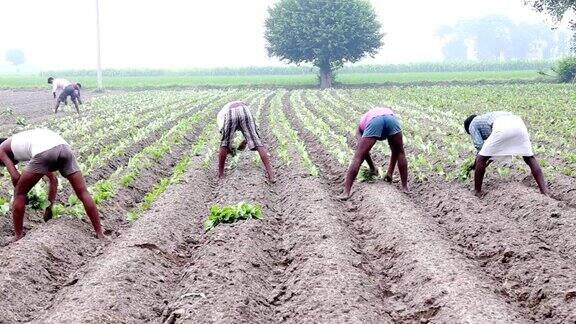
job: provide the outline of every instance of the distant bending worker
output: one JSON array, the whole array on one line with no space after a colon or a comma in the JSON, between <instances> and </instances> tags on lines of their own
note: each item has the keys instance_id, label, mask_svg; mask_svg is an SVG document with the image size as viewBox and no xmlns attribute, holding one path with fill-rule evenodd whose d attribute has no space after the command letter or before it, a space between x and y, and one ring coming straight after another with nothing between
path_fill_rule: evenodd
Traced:
<instances>
[{"instance_id":1,"label":"distant bending worker","mask_svg":"<svg viewBox=\"0 0 576 324\"><path fill-rule=\"evenodd\" d=\"M356 135L358 142L354 156L348 169L344 184L344 192L338 199L345 200L351 196L351 188L356 177L363 162L366 161L372 173L377 174L378 172L369 152L377 141L387 140L391 150L391 154L389 166L386 175L384 179L388 182L392 181L394 171L397 164L400 175L402 190L407 193L409 191L408 184L408 165L404 150L402 130L399 122L395 114L391 109L384 107L378 107L370 110L361 117Z\"/></svg>"},{"instance_id":2,"label":"distant bending worker","mask_svg":"<svg viewBox=\"0 0 576 324\"><path fill-rule=\"evenodd\" d=\"M59 96L63 89L72 83L67 80L67 79L50 77L48 79L48 84L52 84L52 91L54 99L56 99L58 94Z\"/></svg>"},{"instance_id":3,"label":"distant bending worker","mask_svg":"<svg viewBox=\"0 0 576 324\"><path fill-rule=\"evenodd\" d=\"M61 102L66 102L67 98L70 97L72 102L73 103L78 114L80 113L79 110L79 104L83 104L82 103L80 95L81 84L79 83L73 83L75 84L70 84L64 88L64 89L59 96L56 102L55 109L55 114L57 113Z\"/></svg>"},{"instance_id":4,"label":"distant bending worker","mask_svg":"<svg viewBox=\"0 0 576 324\"><path fill-rule=\"evenodd\" d=\"M472 138L474 145L478 152L476 158L474 166L475 171L474 176L475 195L480 196L486 168L491 161L491 157L516 156L518 155L523 156L524 161L530 168L533 175L542 194L548 194L548 190L543 173L537 160L534 156L527 128L522 119L509 112L498 111L479 115L471 115L464 122L464 127L466 131Z\"/></svg>"},{"instance_id":5,"label":"distant bending worker","mask_svg":"<svg viewBox=\"0 0 576 324\"><path fill-rule=\"evenodd\" d=\"M48 179L49 183L48 197L50 205L46 210L44 218L46 221L52 218L52 208L58 191L58 178L53 172L57 171L69 181L76 195L82 203L95 231L98 238L108 240L103 233L98 212L95 204L87 189L84 179L69 144L59 134L47 129L33 129L14 134L7 138L0 139L0 165L5 166L10 174L14 188L14 199L12 209L12 213L15 235L14 239L19 240L23 235L23 223L27 194L45 175ZM17 170L15 166L18 162L28 161L22 173Z\"/></svg>"},{"instance_id":6,"label":"distant bending worker","mask_svg":"<svg viewBox=\"0 0 576 324\"><path fill-rule=\"evenodd\" d=\"M268 151L262 143L252 114L249 107L243 102L239 101L235 101L227 104L223 107L217 115L217 122L219 130L222 136L221 139L218 163L218 176L220 179L224 178L224 171L227 155L231 153L235 133L238 129L242 132L244 139L237 149L242 151L247 145L250 150L258 151L266 172L268 180L273 183L276 180L269 160Z\"/></svg>"}]
</instances>

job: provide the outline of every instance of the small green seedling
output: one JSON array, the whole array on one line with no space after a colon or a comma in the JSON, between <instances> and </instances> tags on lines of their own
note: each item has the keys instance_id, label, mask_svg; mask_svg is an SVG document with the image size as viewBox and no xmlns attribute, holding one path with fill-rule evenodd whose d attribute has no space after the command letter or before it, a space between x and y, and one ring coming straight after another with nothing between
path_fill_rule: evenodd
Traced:
<instances>
[{"instance_id":1,"label":"small green seedling","mask_svg":"<svg viewBox=\"0 0 576 324\"><path fill-rule=\"evenodd\" d=\"M357 178L359 182L373 182L376 178L376 174L373 172L367 167L363 166L360 170Z\"/></svg>"},{"instance_id":2,"label":"small green seedling","mask_svg":"<svg viewBox=\"0 0 576 324\"><path fill-rule=\"evenodd\" d=\"M2 197L0 197L0 214L3 215L7 215L10 209L10 201Z\"/></svg>"},{"instance_id":3,"label":"small green seedling","mask_svg":"<svg viewBox=\"0 0 576 324\"><path fill-rule=\"evenodd\" d=\"M460 169L459 176L458 174L458 179L461 181L465 181L469 179L470 177L470 173L474 168L475 163L475 159L474 157L470 157L465 160Z\"/></svg>"},{"instance_id":4,"label":"small green seedling","mask_svg":"<svg viewBox=\"0 0 576 324\"><path fill-rule=\"evenodd\" d=\"M54 204L52 208L52 219L59 219L65 212L66 211L64 206L61 204Z\"/></svg>"},{"instance_id":5,"label":"small green seedling","mask_svg":"<svg viewBox=\"0 0 576 324\"><path fill-rule=\"evenodd\" d=\"M259 220L263 219L262 209L260 206L256 206L244 202L240 202L239 204L222 207L216 205L211 208L210 214L204 224L206 232L207 232L215 228L218 224L223 223L231 223L235 222L239 220L258 219Z\"/></svg>"},{"instance_id":6,"label":"small green seedling","mask_svg":"<svg viewBox=\"0 0 576 324\"><path fill-rule=\"evenodd\" d=\"M38 184L29 191L27 195L27 206L31 208L32 210L37 211L43 211L51 205L48 199L47 193L43 185Z\"/></svg>"}]
</instances>

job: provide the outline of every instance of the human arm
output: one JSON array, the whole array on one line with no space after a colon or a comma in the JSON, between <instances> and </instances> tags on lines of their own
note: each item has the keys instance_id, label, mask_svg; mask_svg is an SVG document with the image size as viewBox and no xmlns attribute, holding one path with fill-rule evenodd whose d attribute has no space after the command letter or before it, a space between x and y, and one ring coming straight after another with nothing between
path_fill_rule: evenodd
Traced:
<instances>
[{"instance_id":1,"label":"human arm","mask_svg":"<svg viewBox=\"0 0 576 324\"><path fill-rule=\"evenodd\" d=\"M365 156L365 160L367 163L370 169L370 170L373 174L377 174L378 172L377 168L375 166L370 153L368 152Z\"/></svg>"},{"instance_id":2,"label":"human arm","mask_svg":"<svg viewBox=\"0 0 576 324\"><path fill-rule=\"evenodd\" d=\"M49 187L48 192L48 199L52 207L52 205L53 205L57 195L58 185L58 179L55 173L51 172L46 175L46 176L48 180Z\"/></svg>"},{"instance_id":3,"label":"human arm","mask_svg":"<svg viewBox=\"0 0 576 324\"><path fill-rule=\"evenodd\" d=\"M77 91L77 99L79 104L83 104L81 98L81 96L80 89L75 90Z\"/></svg>"},{"instance_id":4,"label":"human arm","mask_svg":"<svg viewBox=\"0 0 576 324\"><path fill-rule=\"evenodd\" d=\"M56 92L58 88L57 82L55 81L53 81L52 85L52 89L53 97L56 98Z\"/></svg>"},{"instance_id":5,"label":"human arm","mask_svg":"<svg viewBox=\"0 0 576 324\"><path fill-rule=\"evenodd\" d=\"M366 155L365 153L364 160L362 161L366 161L372 173L377 173L377 170L373 162L373 161L369 151ZM359 142L362 137L363 131L359 125L356 131L356 138L358 142Z\"/></svg>"},{"instance_id":6,"label":"human arm","mask_svg":"<svg viewBox=\"0 0 576 324\"><path fill-rule=\"evenodd\" d=\"M9 156L7 151L10 144L10 140L5 141L1 146L0 144L0 162L5 165L11 177L13 185L15 187L19 180L20 176L20 174L18 170L17 170L13 161Z\"/></svg>"},{"instance_id":7,"label":"human arm","mask_svg":"<svg viewBox=\"0 0 576 324\"><path fill-rule=\"evenodd\" d=\"M46 175L46 176L48 180L49 187L48 192L48 199L50 203L50 204L46 209L44 215L44 221L48 221L48 220L52 219L52 209L57 195L58 185L58 179L55 173L51 172Z\"/></svg>"},{"instance_id":8,"label":"human arm","mask_svg":"<svg viewBox=\"0 0 576 324\"><path fill-rule=\"evenodd\" d=\"M473 142L475 147L478 152L481 150L484 143L484 140L480 132L480 131L476 125L470 125L469 131Z\"/></svg>"},{"instance_id":9,"label":"human arm","mask_svg":"<svg viewBox=\"0 0 576 324\"><path fill-rule=\"evenodd\" d=\"M245 138L239 145L237 149L240 151L243 151L245 148L247 144L247 142Z\"/></svg>"}]
</instances>

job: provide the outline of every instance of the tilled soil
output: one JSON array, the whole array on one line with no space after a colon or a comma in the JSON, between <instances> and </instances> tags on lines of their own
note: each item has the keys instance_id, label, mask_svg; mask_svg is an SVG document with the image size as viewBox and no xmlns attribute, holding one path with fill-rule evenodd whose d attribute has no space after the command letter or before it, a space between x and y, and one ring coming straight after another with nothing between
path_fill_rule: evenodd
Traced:
<instances>
[{"instance_id":1,"label":"tilled soil","mask_svg":"<svg viewBox=\"0 0 576 324\"><path fill-rule=\"evenodd\" d=\"M576 212L564 196L551 198L539 195L531 181L519 179L504 180L493 177L487 178L487 195L480 200L472 195L466 184L446 184L440 178L414 185L412 195L401 194L396 185L379 182L355 185L356 193L350 201L341 202L331 198L340 191L345 168L337 163L291 111L289 93L284 99L285 111L293 128L298 129L321 172L320 177L309 177L295 158L289 166L280 164L271 151L278 179L276 184L267 184L262 167L253 162L253 152L242 152L238 166L228 172L225 181L215 181L215 168L203 169L201 157L195 157L183 183L172 185L139 220L129 225L120 223L121 213L132 199L141 199L139 192L165 175L183 149L179 148L158 164L159 174L145 173L147 181L137 185L133 193L121 193L118 209L106 206L104 225L115 230L111 244L103 245L93 238L89 224L70 219L62 219L44 224L27 222L35 227L23 240L0 249L0 317L2 322L79 323L135 323L139 322L202 323L427 323L527 323L531 322L576 323L576 275L573 230ZM213 204L234 204L241 201L262 204L265 220L222 224L205 234L203 224ZM270 98L263 107L260 133L271 148L277 145L268 128ZM190 135L190 141L198 137L198 127ZM569 191L570 183L556 186Z\"/></svg>"},{"instance_id":2,"label":"tilled soil","mask_svg":"<svg viewBox=\"0 0 576 324\"><path fill-rule=\"evenodd\" d=\"M36 124L41 122L50 118L54 118L54 114L55 100L52 95L51 88L47 87L46 91L30 90L0 90L0 134L4 134L18 126L17 121L18 117L22 117L27 124ZM68 99L68 105L61 104L56 118L65 116L76 113L75 109L72 103ZM87 91L82 91L81 95L83 101L91 98L100 94ZM10 109L13 113L8 113L6 109ZM80 105L80 110L83 108Z\"/></svg>"}]
</instances>

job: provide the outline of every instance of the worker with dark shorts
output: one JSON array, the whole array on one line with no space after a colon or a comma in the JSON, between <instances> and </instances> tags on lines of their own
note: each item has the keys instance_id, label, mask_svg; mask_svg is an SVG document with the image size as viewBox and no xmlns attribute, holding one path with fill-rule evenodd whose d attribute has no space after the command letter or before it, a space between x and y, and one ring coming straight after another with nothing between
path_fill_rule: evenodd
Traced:
<instances>
[{"instance_id":1,"label":"worker with dark shorts","mask_svg":"<svg viewBox=\"0 0 576 324\"><path fill-rule=\"evenodd\" d=\"M99 216L96 206L86 187L85 181L77 163L74 155L68 143L59 135L49 129L32 129L15 134L8 138L0 139L0 164L6 167L10 175L15 188L12 212L15 234L14 240L18 240L23 237L23 223L27 194L43 177L47 177L49 184L48 199L51 205L45 210L44 220L47 221L52 218L52 208L58 191L58 178L53 172L57 171L69 181L76 195L82 203L95 231L98 238L106 240L101 227ZM18 162L28 162L21 175L15 166Z\"/></svg>"},{"instance_id":2,"label":"worker with dark shorts","mask_svg":"<svg viewBox=\"0 0 576 324\"><path fill-rule=\"evenodd\" d=\"M218 172L218 178L224 179L224 169L227 156L233 151L233 144L234 136L237 130L241 131L244 137L243 142L239 145L238 150L243 150L247 145L250 150L258 152L265 168L268 180L273 183L275 179L269 159L268 152L262 143L252 114L249 107L244 103L240 101L235 101L225 105L217 115L217 123L222 136L220 146Z\"/></svg>"},{"instance_id":3,"label":"worker with dark shorts","mask_svg":"<svg viewBox=\"0 0 576 324\"><path fill-rule=\"evenodd\" d=\"M67 86L64 89L60 94L56 102L55 110L55 114L57 114L58 110L59 107L61 102L66 102L67 98L70 97L72 102L73 103L78 114L79 114L79 104L83 104L82 103L80 95L81 84L79 83L75 83Z\"/></svg>"},{"instance_id":4,"label":"worker with dark shorts","mask_svg":"<svg viewBox=\"0 0 576 324\"><path fill-rule=\"evenodd\" d=\"M386 140L388 141L391 151L390 161L387 173L384 178L385 181L392 182L394 170L398 166L403 191L407 193L409 191L407 183L408 173L408 164L405 155L403 143L402 129L396 115L391 109L384 107L378 107L372 109L361 117L357 131L357 136L358 144L352 161L348 169L344 184L344 191L342 195L338 197L341 200L346 200L350 198L352 185L360 169L362 163L366 161L372 173L377 175L378 171L375 166L371 156L370 151L376 142Z\"/></svg>"}]
</instances>

